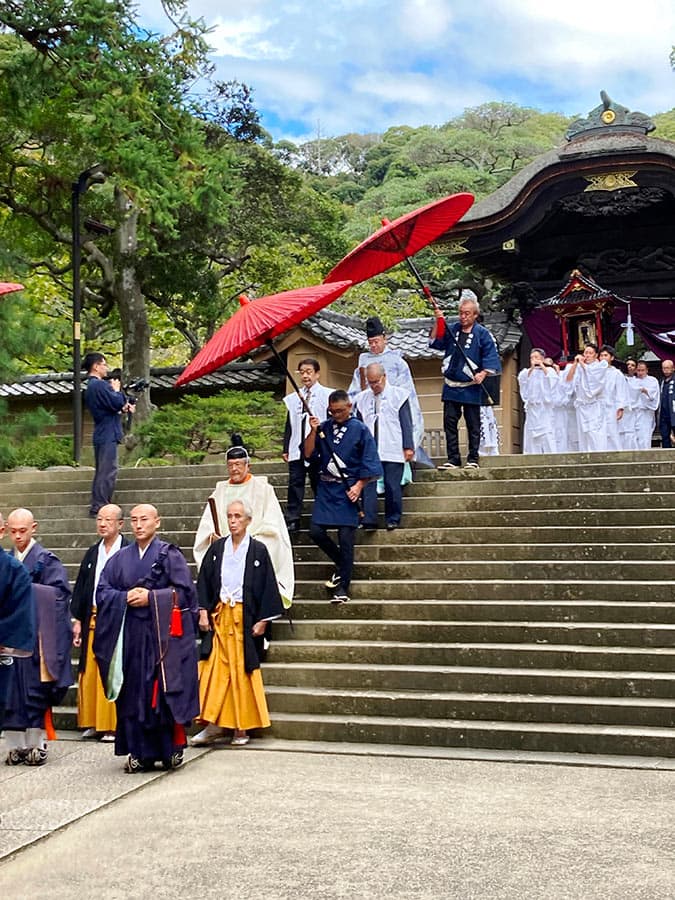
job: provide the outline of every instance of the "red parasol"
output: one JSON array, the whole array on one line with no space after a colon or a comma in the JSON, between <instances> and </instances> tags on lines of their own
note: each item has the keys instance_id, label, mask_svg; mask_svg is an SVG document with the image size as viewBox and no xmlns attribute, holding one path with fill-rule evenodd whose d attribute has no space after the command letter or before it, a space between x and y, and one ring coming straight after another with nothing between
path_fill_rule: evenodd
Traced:
<instances>
[{"instance_id":1,"label":"red parasol","mask_svg":"<svg viewBox=\"0 0 675 900\"><path fill-rule=\"evenodd\" d=\"M0 282L0 295L18 291L23 290L24 286L20 284L16 283Z\"/></svg>"},{"instance_id":2,"label":"red parasol","mask_svg":"<svg viewBox=\"0 0 675 900\"><path fill-rule=\"evenodd\" d=\"M325 284L347 278L356 284L383 272L402 261L408 262L411 257L446 232L463 216L473 203L475 197L468 193L458 193L436 201L404 215L391 222L383 218L383 227L366 239L339 262L324 279Z\"/></svg>"},{"instance_id":3,"label":"red parasol","mask_svg":"<svg viewBox=\"0 0 675 900\"><path fill-rule=\"evenodd\" d=\"M468 193L458 193L433 202L400 217L392 222L382 218L383 227L361 243L338 263L323 280L329 283L340 278L350 278L353 283L358 283L383 272L404 260L417 283L422 293L431 304L437 317L437 336L441 337L445 329L445 321L429 287L422 278L411 257L446 232L464 215L474 202L474 196ZM472 366L462 346L455 341L455 346L468 365ZM494 402L484 384L483 390L490 405Z\"/></svg>"},{"instance_id":4,"label":"red parasol","mask_svg":"<svg viewBox=\"0 0 675 900\"><path fill-rule=\"evenodd\" d=\"M229 362L265 344L269 346L283 367L289 379L297 391L294 381L272 344L273 340L335 300L351 286L351 279L296 289L250 301L245 295L240 297L240 307L221 327L189 364L176 381L176 386L182 385L214 371Z\"/></svg>"}]
</instances>

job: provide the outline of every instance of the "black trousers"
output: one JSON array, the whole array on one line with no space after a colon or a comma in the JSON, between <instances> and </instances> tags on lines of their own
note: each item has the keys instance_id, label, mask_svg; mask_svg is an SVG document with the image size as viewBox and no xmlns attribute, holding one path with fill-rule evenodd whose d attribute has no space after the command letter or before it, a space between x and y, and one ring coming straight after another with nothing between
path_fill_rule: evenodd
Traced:
<instances>
[{"instance_id":1,"label":"black trousers","mask_svg":"<svg viewBox=\"0 0 675 900\"><path fill-rule=\"evenodd\" d=\"M468 452L467 461L478 463L479 459L480 431L480 405L461 403L445 399L443 420L446 442L448 460L455 465L461 465L458 431L459 421L463 413L468 435Z\"/></svg>"},{"instance_id":2,"label":"black trousers","mask_svg":"<svg viewBox=\"0 0 675 900\"><path fill-rule=\"evenodd\" d=\"M118 446L116 442L112 441L106 443L94 445L95 461L95 475L92 483L91 494L90 513L95 514L101 507L111 503L114 492L118 468L117 458Z\"/></svg>"},{"instance_id":3,"label":"black trousers","mask_svg":"<svg viewBox=\"0 0 675 900\"><path fill-rule=\"evenodd\" d=\"M319 468L319 459L313 459L307 466L303 460L289 461L288 466L289 473L287 503L285 518L288 524L299 522L302 512L306 482L308 477L314 496L316 496Z\"/></svg>"},{"instance_id":4,"label":"black trousers","mask_svg":"<svg viewBox=\"0 0 675 900\"><path fill-rule=\"evenodd\" d=\"M319 525L311 521L310 528L310 536L315 543L332 561L340 577L340 587L348 593L352 575L354 560L354 547L356 531L356 526L334 526L337 530L338 544L327 533L330 526Z\"/></svg>"}]
</instances>

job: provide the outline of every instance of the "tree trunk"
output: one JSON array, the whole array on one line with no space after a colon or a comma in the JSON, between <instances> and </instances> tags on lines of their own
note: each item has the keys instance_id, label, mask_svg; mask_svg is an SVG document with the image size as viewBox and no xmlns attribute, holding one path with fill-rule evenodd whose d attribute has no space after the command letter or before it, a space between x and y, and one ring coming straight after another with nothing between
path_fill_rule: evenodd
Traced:
<instances>
[{"instance_id":1,"label":"tree trunk","mask_svg":"<svg viewBox=\"0 0 675 900\"><path fill-rule=\"evenodd\" d=\"M138 282L136 270L137 230L138 210L128 196L117 187L115 193L118 226L116 232L116 251L118 259L115 268L115 292L122 328L123 364L125 384L141 379L149 381L150 373L150 348L151 330L148 320L146 302ZM149 388L138 396L135 418L139 422L147 419L151 408Z\"/></svg>"}]
</instances>

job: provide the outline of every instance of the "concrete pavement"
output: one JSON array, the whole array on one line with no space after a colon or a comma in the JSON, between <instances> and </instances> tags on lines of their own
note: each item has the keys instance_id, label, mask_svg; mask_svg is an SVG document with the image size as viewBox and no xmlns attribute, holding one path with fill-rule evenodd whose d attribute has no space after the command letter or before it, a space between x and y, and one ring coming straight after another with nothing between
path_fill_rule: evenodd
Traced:
<instances>
[{"instance_id":1,"label":"concrete pavement","mask_svg":"<svg viewBox=\"0 0 675 900\"><path fill-rule=\"evenodd\" d=\"M191 753L191 762L177 773L125 776L109 745L62 740L53 746L53 759L42 769L2 767L0 778L0 849L9 854L0 864L0 897L5 898L163 898L177 897L288 900L323 898L477 898L550 898L554 900L664 900L675 896L675 773L671 770L530 765L400 755L361 755L225 748ZM49 835L18 853L10 850L40 836Z\"/></svg>"}]
</instances>

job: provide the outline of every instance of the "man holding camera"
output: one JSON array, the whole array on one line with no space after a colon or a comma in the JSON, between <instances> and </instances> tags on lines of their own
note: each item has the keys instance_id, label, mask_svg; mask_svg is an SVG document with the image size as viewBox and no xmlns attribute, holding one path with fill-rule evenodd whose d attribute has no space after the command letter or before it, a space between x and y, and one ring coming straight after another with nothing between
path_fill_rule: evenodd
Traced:
<instances>
[{"instance_id":1,"label":"man holding camera","mask_svg":"<svg viewBox=\"0 0 675 900\"><path fill-rule=\"evenodd\" d=\"M123 393L119 379L113 378L107 381L108 367L104 355L97 352L89 352L84 359L84 364L88 377L85 401L94 421L93 443L95 459L95 473L92 485L89 517L96 517L100 508L111 503L117 475L117 445L121 442L123 435L120 414L124 412L134 412L135 406Z\"/></svg>"}]
</instances>

